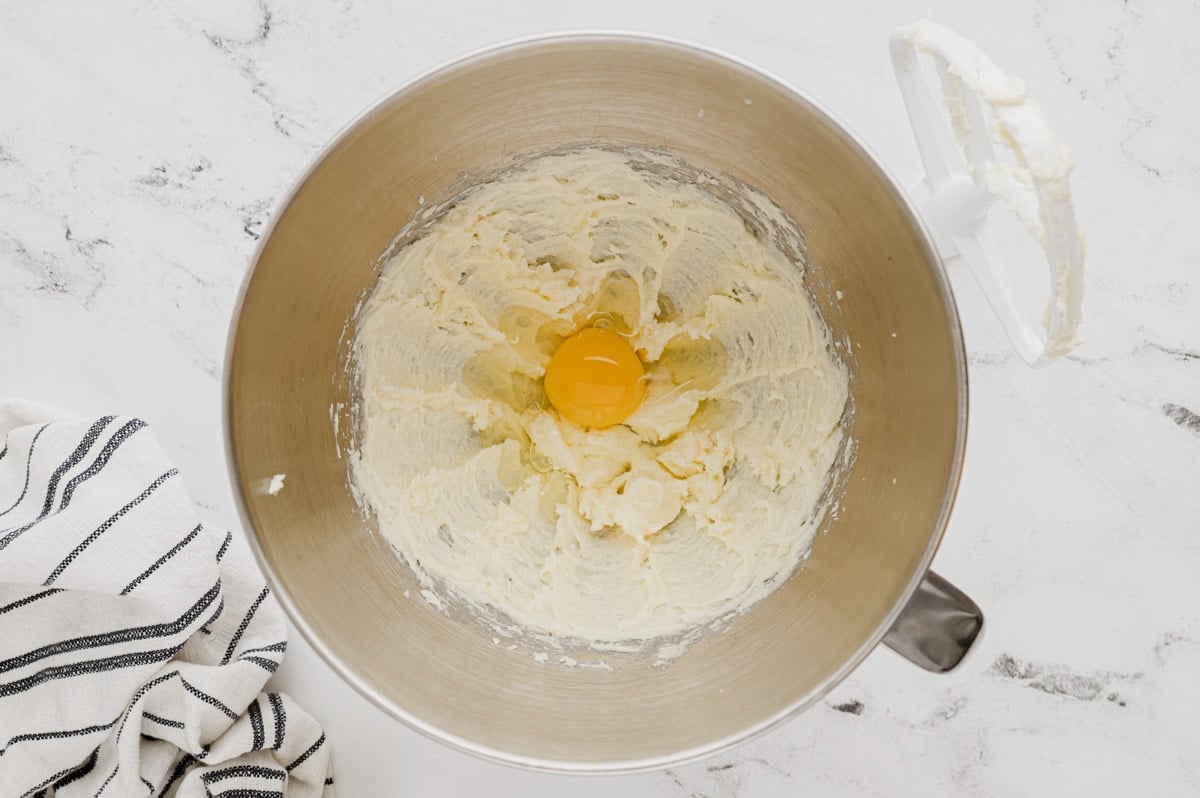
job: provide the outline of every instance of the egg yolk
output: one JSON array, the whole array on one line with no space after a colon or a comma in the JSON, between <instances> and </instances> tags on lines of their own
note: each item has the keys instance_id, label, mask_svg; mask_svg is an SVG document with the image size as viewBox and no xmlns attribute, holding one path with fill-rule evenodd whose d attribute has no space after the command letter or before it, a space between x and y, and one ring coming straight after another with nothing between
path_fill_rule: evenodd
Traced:
<instances>
[{"instance_id":1,"label":"egg yolk","mask_svg":"<svg viewBox=\"0 0 1200 798\"><path fill-rule=\"evenodd\" d=\"M554 353L546 369L544 385L547 398L561 416L581 426L595 428L604 428L620 423L630 416L641 403L645 390L644 367L633 348L621 335L605 328L589 327L581 330L565 340Z\"/></svg>"}]
</instances>

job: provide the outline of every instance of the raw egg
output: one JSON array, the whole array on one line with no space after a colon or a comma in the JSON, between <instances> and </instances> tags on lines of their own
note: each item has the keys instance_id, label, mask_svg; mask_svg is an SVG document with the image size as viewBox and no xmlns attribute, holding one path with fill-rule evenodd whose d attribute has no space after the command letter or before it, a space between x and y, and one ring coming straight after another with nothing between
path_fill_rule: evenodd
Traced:
<instances>
[{"instance_id":1,"label":"raw egg","mask_svg":"<svg viewBox=\"0 0 1200 798\"><path fill-rule=\"evenodd\" d=\"M545 373L544 385L547 398L561 416L581 426L593 428L604 428L620 423L630 416L641 403L645 389L645 373L643 364L630 344L618 333L599 327L586 327L562 342L552 356Z\"/></svg>"}]
</instances>

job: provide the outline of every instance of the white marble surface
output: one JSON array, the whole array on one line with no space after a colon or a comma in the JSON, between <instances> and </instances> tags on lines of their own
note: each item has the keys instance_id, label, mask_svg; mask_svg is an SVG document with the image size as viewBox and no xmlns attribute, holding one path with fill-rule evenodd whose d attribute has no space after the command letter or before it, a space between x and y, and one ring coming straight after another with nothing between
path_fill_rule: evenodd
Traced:
<instances>
[{"instance_id":1,"label":"white marble surface","mask_svg":"<svg viewBox=\"0 0 1200 798\"><path fill-rule=\"evenodd\" d=\"M1200 257L1194 233L1200 226L1200 7L1190 0L961 3L670 2L623 0L579 6L554 0L507 4L219 0L187 3L151 2L0 3L0 390L88 412L137 413L155 425L210 521L237 527L224 469L219 413L221 364L230 310L256 240L276 202L326 138L383 91L451 56L510 37L554 29L600 27L662 32L720 47L756 62L810 92L859 133L897 175L915 177L918 162L887 60L886 37L892 27L925 15L956 27L1025 79L1076 156L1075 190L1089 248L1084 347L1054 368L1034 372L1014 360L972 281L954 277L971 358L972 416L965 475L952 525L935 565L983 605L991 626L971 659L950 677L926 676L883 649L809 713L728 756L667 772L605 780L524 773L475 760L423 739L375 710L332 675L297 635L277 682L324 721L334 745L341 795L691 796L880 795L1194 795L1200 793Z\"/></svg>"}]
</instances>

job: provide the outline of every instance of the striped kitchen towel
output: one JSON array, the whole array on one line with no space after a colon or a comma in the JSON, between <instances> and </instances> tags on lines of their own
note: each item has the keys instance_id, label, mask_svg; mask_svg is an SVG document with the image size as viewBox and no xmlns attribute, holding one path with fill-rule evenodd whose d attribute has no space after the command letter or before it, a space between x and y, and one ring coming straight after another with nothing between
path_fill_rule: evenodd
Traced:
<instances>
[{"instance_id":1,"label":"striped kitchen towel","mask_svg":"<svg viewBox=\"0 0 1200 798\"><path fill-rule=\"evenodd\" d=\"M182 798L332 797L330 752L318 724L285 695L260 692L286 650L286 623L242 539L200 523L181 478L142 420L110 416L85 421L22 402L0 402L0 796L178 796Z\"/></svg>"}]
</instances>

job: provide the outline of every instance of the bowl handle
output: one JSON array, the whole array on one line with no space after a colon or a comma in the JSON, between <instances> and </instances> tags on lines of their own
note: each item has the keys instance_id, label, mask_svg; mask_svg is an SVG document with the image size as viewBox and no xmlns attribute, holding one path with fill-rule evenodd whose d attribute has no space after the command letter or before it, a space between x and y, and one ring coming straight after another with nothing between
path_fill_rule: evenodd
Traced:
<instances>
[{"instance_id":1,"label":"bowl handle","mask_svg":"<svg viewBox=\"0 0 1200 798\"><path fill-rule=\"evenodd\" d=\"M945 261L961 258L970 268L1016 351L1030 365L1039 366L1068 352L1082 340L1078 332L1081 316L1084 243L1076 224L1069 181L1073 163L1068 149L1057 140L1037 105L1027 97L1023 81L1000 70L983 52L952 30L925 20L895 30L890 43L892 61L926 175L912 193ZM1050 270L1051 289L1040 328L1018 310L997 244L985 223L989 207L1000 198L1040 245ZM941 84L942 98L936 98L921 69L920 54L930 55Z\"/></svg>"},{"instance_id":2,"label":"bowl handle","mask_svg":"<svg viewBox=\"0 0 1200 798\"><path fill-rule=\"evenodd\" d=\"M903 611L882 641L890 648L913 663L929 671L943 673L950 671L960 663L980 634L983 626L983 615L978 606L958 588L936 573L929 571Z\"/></svg>"}]
</instances>

